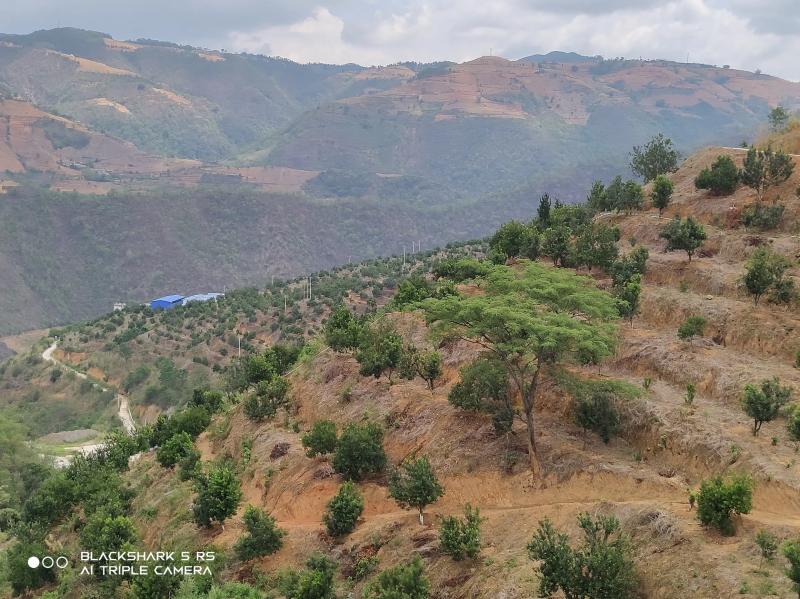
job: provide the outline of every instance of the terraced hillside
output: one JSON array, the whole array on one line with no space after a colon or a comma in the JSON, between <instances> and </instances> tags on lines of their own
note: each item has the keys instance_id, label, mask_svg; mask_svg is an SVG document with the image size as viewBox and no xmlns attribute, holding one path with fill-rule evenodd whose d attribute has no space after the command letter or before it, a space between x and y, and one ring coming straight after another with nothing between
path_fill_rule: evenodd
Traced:
<instances>
[{"instance_id":1,"label":"terraced hillside","mask_svg":"<svg viewBox=\"0 0 800 599\"><path fill-rule=\"evenodd\" d=\"M755 204L755 192L739 184L732 194L716 196L695 189L694 178L722 154L741 164L745 151L713 147L693 155L671 176L676 192L662 219L654 207L626 214L601 213L594 216L594 227L619 226L618 258L645 246L649 251L639 311L632 320L615 324L620 341L615 352L593 365L578 357L543 367L535 409L540 472L531 476L524 423L516 420L509 433L497 434L491 415L455 407L450 401L462 370L483 352L471 340L432 334L425 317L431 303L415 304L420 294L449 289L452 276L457 301L490 296L493 286L488 262L438 266L439 282L412 279L395 290L403 276L402 257L312 276L313 301L304 300L304 280L277 283L263 291L238 291L216 306L202 304L151 315L137 307L59 332L63 360L128 389L140 425L165 408L203 401L190 394L196 384L227 390L230 396L195 443L205 473L225 464L241 483L242 501L224 525L196 526L192 505L199 487L159 464L158 452L142 454L121 477L137 494L124 513L136 530L138 547L215 550L229 557L203 582L169 582L177 597L195 597L234 592L233 580L275 597L292 595L290 568L302 578L305 561L316 551L336 563L336 591L360 594L376 573L408 562L409 555L420 554L432 595L440 597L539 597L539 562L529 559L526 547L543 517L578 541L577 514L615 515L630 540L639 597L793 597L781 554L762 563L755 535L764 529L781 543L800 536L797 446L787 428L790 418L785 409L753 436L753 422L739 404L746 386L779 377L780 385L792 387L789 407L797 404L797 300L756 303L738 283L753 252L766 246L790 260L784 280L797 281L800 170L767 191L762 205L785 204L776 228L744 228L740 218ZM425 508L425 524L388 497L386 475L372 474L357 483L365 505L353 532L335 540L327 535L320 516L343 480L329 456L308 457L302 439L319 419L332 420L340 432L347 424L375 424L381 429L389 467L413 455L428 458L445 494ZM361 314L372 306L386 313L371 330L390 325L422 354L438 350L443 367L431 390L424 380L363 376L356 352L327 350L319 334L340 299ZM250 390L236 391L239 329L244 356L257 356L275 343L308 339L296 366L284 368L292 404L261 420L253 417ZM730 477L748 472L755 482L751 509L733 517L733 536L701 524L689 500L711 476ZM29 357L18 355L4 370L0 396L7 398L6 419L19 401L16 394L38 390L47 404L64 383L50 382L52 366L36 363L37 347ZM460 514L466 502L480 507L483 521L480 557L457 562L444 553L439 537L440 517ZM231 548L247 533L244 516L247 504L266 510L286 532L281 548L269 555L242 561ZM709 237L690 262L684 252L665 252L659 233L676 212L699 219ZM610 395L623 425L608 441L576 424L580 399ZM50 540L72 556L86 541L80 507L74 516L55 521ZM65 574L43 587L71 598L102 587L100 581ZM580 267L590 288L618 292L606 272ZM682 341L676 331L692 315L708 320L702 335ZM525 260L511 260L498 281L518 280L529 266ZM461 250L470 258L492 255L486 241ZM420 274L437 265L426 261L446 255L414 257ZM579 217L581 209L559 207L551 215ZM568 273L542 258L544 272ZM521 410L517 390L512 386L511 403ZM143 592L134 579L131 593Z\"/></svg>"}]
</instances>

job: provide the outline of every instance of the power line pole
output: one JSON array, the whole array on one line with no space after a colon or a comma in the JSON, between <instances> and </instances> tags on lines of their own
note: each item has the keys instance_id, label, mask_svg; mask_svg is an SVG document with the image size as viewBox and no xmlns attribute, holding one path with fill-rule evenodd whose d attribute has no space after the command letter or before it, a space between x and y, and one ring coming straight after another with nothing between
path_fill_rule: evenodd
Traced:
<instances>
[{"instance_id":1,"label":"power line pole","mask_svg":"<svg viewBox=\"0 0 800 599\"><path fill-rule=\"evenodd\" d=\"M406 246L404 245L403 263L403 271L405 270L406 260Z\"/></svg>"}]
</instances>

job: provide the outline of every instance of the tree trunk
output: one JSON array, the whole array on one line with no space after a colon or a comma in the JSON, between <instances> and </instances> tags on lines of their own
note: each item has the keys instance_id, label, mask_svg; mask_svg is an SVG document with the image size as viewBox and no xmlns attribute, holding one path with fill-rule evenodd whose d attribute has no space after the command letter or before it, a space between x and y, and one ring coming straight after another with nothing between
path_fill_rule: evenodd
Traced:
<instances>
[{"instance_id":1,"label":"tree trunk","mask_svg":"<svg viewBox=\"0 0 800 599\"><path fill-rule=\"evenodd\" d=\"M538 384L538 380L542 364L542 358L537 359L537 368L530 386L529 390L522 390L523 405L525 410L528 433L528 446L532 475L534 479L539 475L540 471L538 459L538 452L536 444L534 421L534 403Z\"/></svg>"},{"instance_id":2,"label":"tree trunk","mask_svg":"<svg viewBox=\"0 0 800 599\"><path fill-rule=\"evenodd\" d=\"M424 525L423 512L423 506L420 506L419 509L419 516L420 524L423 525Z\"/></svg>"}]
</instances>

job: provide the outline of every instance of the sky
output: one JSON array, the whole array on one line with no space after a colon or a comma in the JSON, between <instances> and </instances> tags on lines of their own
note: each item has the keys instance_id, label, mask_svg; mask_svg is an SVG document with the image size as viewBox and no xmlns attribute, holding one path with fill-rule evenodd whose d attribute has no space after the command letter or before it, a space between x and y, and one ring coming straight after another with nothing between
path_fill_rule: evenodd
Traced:
<instances>
[{"instance_id":1,"label":"sky","mask_svg":"<svg viewBox=\"0 0 800 599\"><path fill-rule=\"evenodd\" d=\"M247 52L279 56L300 62L355 63L367 66L405 61L428 62L446 60L461 62L491 53L511 59L554 50L571 51L593 56L686 60L745 69L800 81L800 12L796 0L388 0L134 0L3 0L0 32L23 33L64 25L105 32L117 39L150 38L233 52Z\"/></svg>"}]
</instances>

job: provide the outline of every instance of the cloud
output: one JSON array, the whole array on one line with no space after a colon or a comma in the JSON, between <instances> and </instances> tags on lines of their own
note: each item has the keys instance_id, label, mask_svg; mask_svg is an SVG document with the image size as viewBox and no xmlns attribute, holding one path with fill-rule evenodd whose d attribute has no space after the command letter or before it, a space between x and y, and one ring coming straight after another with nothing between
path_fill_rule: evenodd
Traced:
<instances>
[{"instance_id":1,"label":"cloud","mask_svg":"<svg viewBox=\"0 0 800 599\"><path fill-rule=\"evenodd\" d=\"M55 26L58 19L65 25L106 31L118 39L148 37L236 51L268 52L302 62L356 62L360 64L385 64L401 61L468 60L492 52L511 58L557 50L578 52L583 54L685 60L688 52L691 61L753 69L796 80L800 79L800 67L795 58L800 50L800 14L796 10L796 0L633 0L226 0L140 0L136 2L113 0L5 0L2 29L17 33Z\"/></svg>"}]
</instances>

